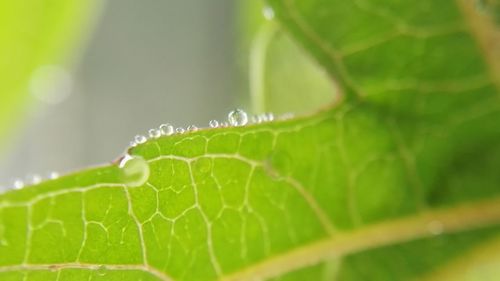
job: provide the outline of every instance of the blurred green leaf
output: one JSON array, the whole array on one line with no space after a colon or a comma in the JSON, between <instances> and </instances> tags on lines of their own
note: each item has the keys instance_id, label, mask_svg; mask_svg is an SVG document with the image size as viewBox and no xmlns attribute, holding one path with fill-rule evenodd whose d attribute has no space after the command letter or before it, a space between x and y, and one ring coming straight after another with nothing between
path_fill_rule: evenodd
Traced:
<instances>
[{"instance_id":1,"label":"blurred green leaf","mask_svg":"<svg viewBox=\"0 0 500 281\"><path fill-rule=\"evenodd\" d=\"M1 1L0 6L0 75L1 79L0 88L0 144L4 144L8 132L14 132L13 128L18 125L29 110L32 99L30 95L29 82L33 75L39 67L50 65L66 65L70 55L81 40L82 36L88 25L89 20L94 13L94 1L37 0L30 1Z\"/></svg>"},{"instance_id":2,"label":"blurred green leaf","mask_svg":"<svg viewBox=\"0 0 500 281\"><path fill-rule=\"evenodd\" d=\"M498 280L500 240L500 111L497 51L485 42L495 42L497 30L489 15L479 12L473 2L424 0L412 4L388 1L292 0L270 0L279 21L317 60L336 80L343 97L334 107L311 116L248 126L212 129L152 139L130 150L133 160L85 171L0 196L0 280L384 280Z\"/></svg>"},{"instance_id":3,"label":"blurred green leaf","mask_svg":"<svg viewBox=\"0 0 500 281\"><path fill-rule=\"evenodd\" d=\"M241 4L242 16L242 32L240 40L241 53L250 60L242 63L244 76L248 78L248 83L244 83L245 88L250 90L246 96L250 96L254 113L261 113L271 111L275 113L283 113L292 112L301 114L310 113L333 103L337 96L335 84L321 67L313 59L307 52L297 45L273 18L273 10L265 6L263 1L246 1Z\"/></svg>"}]
</instances>

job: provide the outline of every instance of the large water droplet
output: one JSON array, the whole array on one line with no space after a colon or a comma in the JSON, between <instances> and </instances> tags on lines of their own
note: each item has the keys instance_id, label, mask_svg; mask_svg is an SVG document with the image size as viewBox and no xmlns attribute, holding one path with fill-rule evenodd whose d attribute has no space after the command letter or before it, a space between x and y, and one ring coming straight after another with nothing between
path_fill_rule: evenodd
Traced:
<instances>
[{"instance_id":1,"label":"large water droplet","mask_svg":"<svg viewBox=\"0 0 500 281\"><path fill-rule=\"evenodd\" d=\"M149 166L146 160L141 157L135 156L131 156L127 154L120 160L119 167L121 171L121 177L125 185L132 187L136 187L145 184L149 177L150 173Z\"/></svg>"},{"instance_id":2,"label":"large water droplet","mask_svg":"<svg viewBox=\"0 0 500 281\"><path fill-rule=\"evenodd\" d=\"M210 120L209 125L211 128L218 128L219 126L219 122L216 120Z\"/></svg>"},{"instance_id":3,"label":"large water droplet","mask_svg":"<svg viewBox=\"0 0 500 281\"><path fill-rule=\"evenodd\" d=\"M248 116L246 112L241 109L236 109L228 113L228 119L229 123L233 126L243 126L247 124L248 122Z\"/></svg>"},{"instance_id":4,"label":"large water droplet","mask_svg":"<svg viewBox=\"0 0 500 281\"><path fill-rule=\"evenodd\" d=\"M141 135L136 135L134 139L137 144L142 144L146 142L147 140L147 138L145 136Z\"/></svg>"},{"instance_id":5,"label":"large water droplet","mask_svg":"<svg viewBox=\"0 0 500 281\"><path fill-rule=\"evenodd\" d=\"M160 137L162 133L161 133L160 129L157 129L153 128L148 131L149 137L155 139Z\"/></svg>"},{"instance_id":6,"label":"large water droplet","mask_svg":"<svg viewBox=\"0 0 500 281\"><path fill-rule=\"evenodd\" d=\"M272 20L274 18L275 14L274 10L269 6L265 6L263 10L263 14L264 18L268 20Z\"/></svg>"},{"instance_id":7,"label":"large water droplet","mask_svg":"<svg viewBox=\"0 0 500 281\"><path fill-rule=\"evenodd\" d=\"M173 126L169 124L161 124L159 128L162 134L166 136L169 136L175 133L173 132L175 131Z\"/></svg>"}]
</instances>

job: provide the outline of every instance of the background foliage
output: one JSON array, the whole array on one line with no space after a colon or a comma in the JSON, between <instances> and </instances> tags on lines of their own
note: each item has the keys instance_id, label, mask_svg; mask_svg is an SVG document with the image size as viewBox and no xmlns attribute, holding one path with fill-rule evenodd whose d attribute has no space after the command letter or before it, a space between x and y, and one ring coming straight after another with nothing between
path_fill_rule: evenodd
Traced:
<instances>
[{"instance_id":1,"label":"background foliage","mask_svg":"<svg viewBox=\"0 0 500 281\"><path fill-rule=\"evenodd\" d=\"M0 6L0 63L0 74L2 78L0 85L0 143L5 145L4 140L8 139L5 135L15 127L27 112L25 106L31 102L29 82L37 68L47 65L56 65L68 62L70 50L75 48L77 44L81 42L90 18L95 12L93 1L70 1L48 0L39 0L35 1L1 1Z\"/></svg>"}]
</instances>

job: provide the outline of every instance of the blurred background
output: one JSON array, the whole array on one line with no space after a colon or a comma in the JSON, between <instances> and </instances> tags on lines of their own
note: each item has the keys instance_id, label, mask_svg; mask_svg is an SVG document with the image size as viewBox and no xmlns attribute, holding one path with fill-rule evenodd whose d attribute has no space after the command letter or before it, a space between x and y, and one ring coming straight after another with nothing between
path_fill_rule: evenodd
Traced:
<instances>
[{"instance_id":1,"label":"blurred background","mask_svg":"<svg viewBox=\"0 0 500 281\"><path fill-rule=\"evenodd\" d=\"M31 1L5 1L0 4L0 82L0 189L12 187L16 179L30 182L35 174L45 178L53 171L63 173L93 165L109 163L121 155L136 134L147 134L147 130L167 122L177 126L195 125L207 128L209 120L226 118L226 113L237 106L251 111L306 112L333 99L334 86L323 71L273 22L273 11L266 7L262 1L200 0L181 1L167 0L107 0L70 1L58 0L35 0ZM250 96L261 96L261 104L251 107Z\"/></svg>"},{"instance_id":2,"label":"blurred background","mask_svg":"<svg viewBox=\"0 0 500 281\"><path fill-rule=\"evenodd\" d=\"M221 118L238 100L235 90L235 2L230 0L202 1L145 0L140 2L131 0L111 0L94 11L99 16L91 15L91 28L80 54L76 54L76 62L69 66L43 65L37 68L30 79L29 91L34 97L27 121L13 129L5 148L1 150L0 165L0 185L7 185L16 178L35 173L45 175L52 171L66 171L96 164L109 162L119 156L136 134L146 134L148 129L166 121L181 126L192 124L206 125L210 119ZM37 93L37 91L50 91L56 93Z\"/></svg>"}]
</instances>

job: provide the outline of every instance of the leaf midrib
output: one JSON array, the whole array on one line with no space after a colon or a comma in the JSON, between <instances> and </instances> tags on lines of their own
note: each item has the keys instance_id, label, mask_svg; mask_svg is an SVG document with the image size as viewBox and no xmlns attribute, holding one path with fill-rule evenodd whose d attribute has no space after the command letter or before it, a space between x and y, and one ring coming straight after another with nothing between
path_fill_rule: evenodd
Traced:
<instances>
[{"instance_id":1,"label":"leaf midrib","mask_svg":"<svg viewBox=\"0 0 500 281\"><path fill-rule=\"evenodd\" d=\"M500 224L500 198L485 200L480 200L473 203L465 203L453 207L431 210L410 216L365 226L351 231L339 232L326 239L309 244L260 262L232 274L223 277L218 281L254 280L257 276L263 280L296 270L333 258L338 258L346 255L371 249L434 236L429 224L437 223L442 226L442 235L472 230Z\"/></svg>"}]
</instances>

